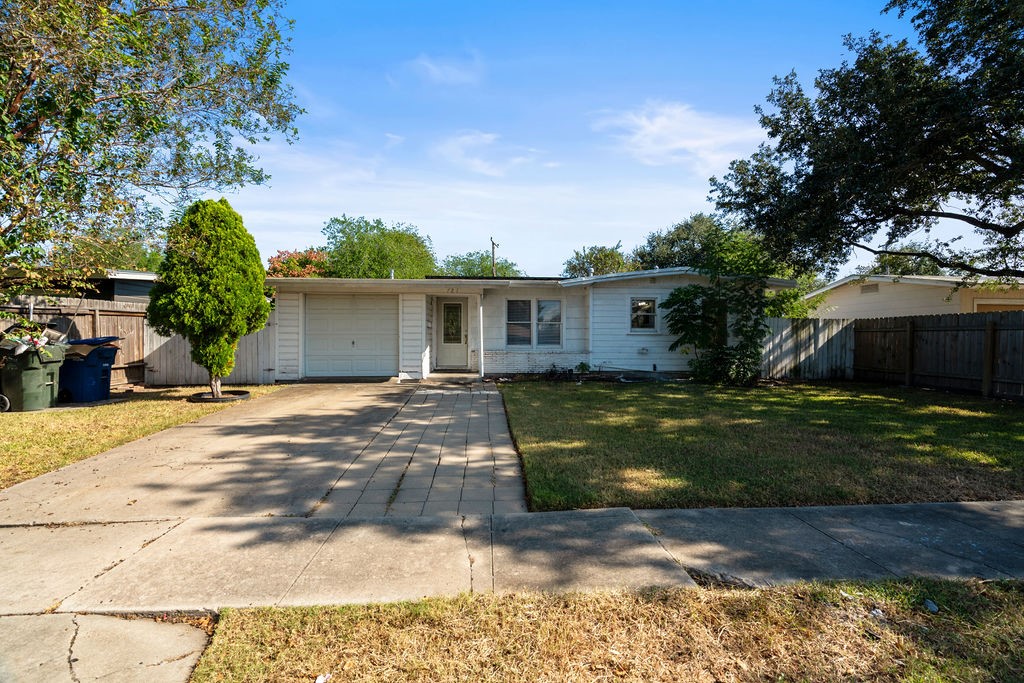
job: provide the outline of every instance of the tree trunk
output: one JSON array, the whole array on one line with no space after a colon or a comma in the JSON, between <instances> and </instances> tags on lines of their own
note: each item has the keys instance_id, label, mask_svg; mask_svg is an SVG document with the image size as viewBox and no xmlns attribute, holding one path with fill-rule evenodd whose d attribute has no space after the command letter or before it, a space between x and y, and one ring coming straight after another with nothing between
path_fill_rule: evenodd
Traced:
<instances>
[{"instance_id":1,"label":"tree trunk","mask_svg":"<svg viewBox=\"0 0 1024 683\"><path fill-rule=\"evenodd\" d=\"M221 378L211 375L210 382L211 394L213 398L218 399L222 397L221 388Z\"/></svg>"}]
</instances>

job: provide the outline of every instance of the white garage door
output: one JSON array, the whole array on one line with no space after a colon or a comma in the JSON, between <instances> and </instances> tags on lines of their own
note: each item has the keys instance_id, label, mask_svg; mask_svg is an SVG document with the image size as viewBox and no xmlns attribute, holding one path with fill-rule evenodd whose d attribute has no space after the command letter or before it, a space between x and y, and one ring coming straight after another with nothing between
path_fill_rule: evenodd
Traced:
<instances>
[{"instance_id":1,"label":"white garage door","mask_svg":"<svg viewBox=\"0 0 1024 683\"><path fill-rule=\"evenodd\" d=\"M393 376L398 374L398 297L393 295L307 295L305 306L305 376L310 377Z\"/></svg>"}]
</instances>

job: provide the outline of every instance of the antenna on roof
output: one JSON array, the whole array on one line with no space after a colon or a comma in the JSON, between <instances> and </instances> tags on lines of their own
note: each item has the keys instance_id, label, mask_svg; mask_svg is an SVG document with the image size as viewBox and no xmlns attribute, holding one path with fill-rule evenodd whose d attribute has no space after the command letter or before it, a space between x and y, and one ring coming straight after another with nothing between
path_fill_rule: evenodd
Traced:
<instances>
[{"instance_id":1,"label":"antenna on roof","mask_svg":"<svg viewBox=\"0 0 1024 683\"><path fill-rule=\"evenodd\" d=\"M496 270L496 249L499 245L493 240L493 237L490 238L491 246L491 263L492 277L497 277Z\"/></svg>"}]
</instances>

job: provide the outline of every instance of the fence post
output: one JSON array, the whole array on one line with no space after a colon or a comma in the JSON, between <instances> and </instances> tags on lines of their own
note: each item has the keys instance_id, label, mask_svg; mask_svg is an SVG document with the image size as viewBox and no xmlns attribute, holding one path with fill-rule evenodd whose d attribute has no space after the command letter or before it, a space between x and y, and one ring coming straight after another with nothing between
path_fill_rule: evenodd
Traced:
<instances>
[{"instance_id":1,"label":"fence post","mask_svg":"<svg viewBox=\"0 0 1024 683\"><path fill-rule=\"evenodd\" d=\"M982 378L982 396L991 398L993 390L993 383L994 367L996 351L996 322L992 320L986 322L983 351Z\"/></svg>"},{"instance_id":2,"label":"fence post","mask_svg":"<svg viewBox=\"0 0 1024 683\"><path fill-rule=\"evenodd\" d=\"M906 324L905 343L906 348L905 355L905 386L913 386L914 345L914 324L913 320L908 320Z\"/></svg>"}]
</instances>

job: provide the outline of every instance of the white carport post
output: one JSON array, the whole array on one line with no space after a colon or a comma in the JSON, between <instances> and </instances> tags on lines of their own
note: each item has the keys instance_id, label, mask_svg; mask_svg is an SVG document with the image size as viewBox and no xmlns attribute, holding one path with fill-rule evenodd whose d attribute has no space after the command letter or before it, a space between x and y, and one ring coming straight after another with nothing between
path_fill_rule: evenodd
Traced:
<instances>
[{"instance_id":1,"label":"white carport post","mask_svg":"<svg viewBox=\"0 0 1024 683\"><path fill-rule=\"evenodd\" d=\"M484 356L484 314L483 299L484 295L482 291L478 296L478 357L479 375L482 379L485 375Z\"/></svg>"}]
</instances>

